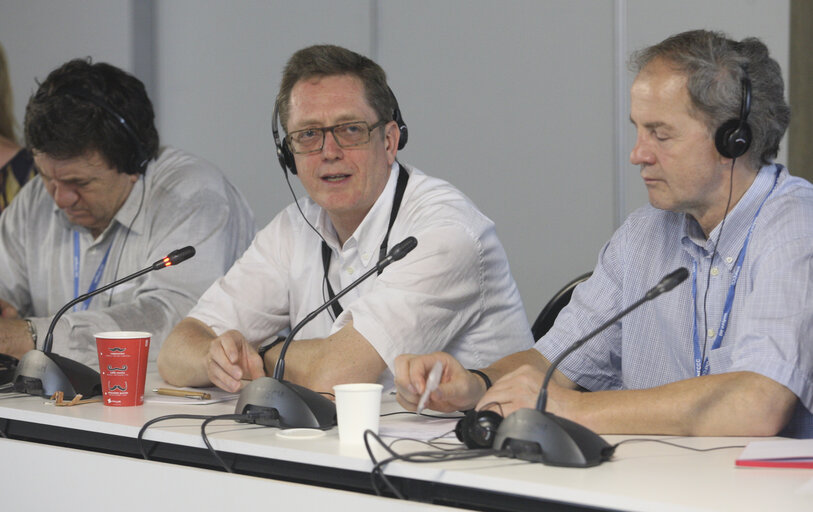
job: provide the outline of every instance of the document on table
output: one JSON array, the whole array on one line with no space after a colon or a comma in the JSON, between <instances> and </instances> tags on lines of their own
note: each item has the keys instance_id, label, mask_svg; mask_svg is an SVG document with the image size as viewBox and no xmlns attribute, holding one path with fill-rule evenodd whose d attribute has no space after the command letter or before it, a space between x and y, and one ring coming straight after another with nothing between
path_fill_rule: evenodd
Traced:
<instances>
[{"instance_id":1,"label":"document on table","mask_svg":"<svg viewBox=\"0 0 813 512\"><path fill-rule=\"evenodd\" d=\"M397 415L383 417L380 422L379 429L379 435L384 437L408 438L421 440L425 441L437 438L455 438L454 428L461 417L440 418L423 416L413 414L395 414Z\"/></svg>"},{"instance_id":2,"label":"document on table","mask_svg":"<svg viewBox=\"0 0 813 512\"><path fill-rule=\"evenodd\" d=\"M211 397L207 399L193 398L182 396L174 396L158 394L152 389L145 390L145 403L155 404L192 405L204 405L234 400L238 399L239 393L230 393L215 387L197 388L189 391L200 392L207 392ZM182 391L186 388L168 388Z\"/></svg>"},{"instance_id":3,"label":"document on table","mask_svg":"<svg viewBox=\"0 0 813 512\"><path fill-rule=\"evenodd\" d=\"M789 439L781 440L751 441L737 459L735 463L738 466L763 467L813 468L813 439Z\"/></svg>"}]
</instances>

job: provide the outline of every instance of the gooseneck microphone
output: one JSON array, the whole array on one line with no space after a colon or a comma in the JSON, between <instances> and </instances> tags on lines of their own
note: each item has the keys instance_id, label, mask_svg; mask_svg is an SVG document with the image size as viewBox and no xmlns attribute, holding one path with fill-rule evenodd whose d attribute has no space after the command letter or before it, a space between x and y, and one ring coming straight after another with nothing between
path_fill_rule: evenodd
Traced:
<instances>
[{"instance_id":1,"label":"gooseneck microphone","mask_svg":"<svg viewBox=\"0 0 813 512\"><path fill-rule=\"evenodd\" d=\"M556 368L570 354L598 334L643 304L674 288L688 277L689 273L685 267L681 267L666 276L640 299L570 346L551 362L545 375L535 409L519 409L507 417L499 426L494 441L494 448L510 450L514 456L521 459L543 463L548 465L574 467L588 467L597 465L611 457L615 447L608 444L600 436L584 426L546 411L548 385Z\"/></svg>"},{"instance_id":2,"label":"gooseneck microphone","mask_svg":"<svg viewBox=\"0 0 813 512\"><path fill-rule=\"evenodd\" d=\"M191 245L174 251L146 268L71 300L54 315L48 330L41 350L32 350L23 355L18 365L13 379L14 391L47 397L58 391L62 391L66 399L71 399L77 394L88 397L102 394L99 373L85 365L52 352L53 332L60 317L73 306L107 290L150 272L178 264L194 256L196 251Z\"/></svg>"},{"instance_id":3,"label":"gooseneck microphone","mask_svg":"<svg viewBox=\"0 0 813 512\"><path fill-rule=\"evenodd\" d=\"M336 425L336 414L335 403L321 394L299 385L283 380L285 367L284 357L296 334L319 314L369 277L379 272L392 263L401 259L418 245L415 237L410 236L392 248L386 257L380 260L375 266L308 315L293 328L283 343L272 377L261 377L250 382L241 392L234 413L242 415L252 412L271 412L260 416L255 422L263 425L286 428L312 428L327 429Z\"/></svg>"}]
</instances>

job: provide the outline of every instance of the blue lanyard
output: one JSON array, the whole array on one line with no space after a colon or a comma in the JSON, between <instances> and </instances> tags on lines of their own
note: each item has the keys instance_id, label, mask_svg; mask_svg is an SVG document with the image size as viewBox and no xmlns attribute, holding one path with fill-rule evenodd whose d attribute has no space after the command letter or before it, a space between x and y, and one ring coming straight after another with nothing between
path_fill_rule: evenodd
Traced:
<instances>
[{"instance_id":1,"label":"blue lanyard","mask_svg":"<svg viewBox=\"0 0 813 512\"><path fill-rule=\"evenodd\" d=\"M74 254L73 258L74 290L74 298L79 296L80 255L79 233L74 231ZM112 246L112 241L94 275L87 292L85 293L91 293L97 289L107 262ZM77 307L81 311L87 310L93 297L91 297L78 305L74 306L73 311L77 311Z\"/></svg>"},{"instance_id":2,"label":"blue lanyard","mask_svg":"<svg viewBox=\"0 0 813 512\"><path fill-rule=\"evenodd\" d=\"M712 345L711 350L719 349L726 331L735 293L735 290L749 242L754 229L756 220L762 208L776 186L782 166L777 165L777 170L773 186L760 205L753 219L733 270L731 281L727 294L723 312L717 335ZM697 321L697 277L698 263L694 259L692 267L692 284L693 312L694 323L693 330L693 347L696 376L707 375L710 371L709 358L703 356L700 348Z\"/></svg>"}]
</instances>

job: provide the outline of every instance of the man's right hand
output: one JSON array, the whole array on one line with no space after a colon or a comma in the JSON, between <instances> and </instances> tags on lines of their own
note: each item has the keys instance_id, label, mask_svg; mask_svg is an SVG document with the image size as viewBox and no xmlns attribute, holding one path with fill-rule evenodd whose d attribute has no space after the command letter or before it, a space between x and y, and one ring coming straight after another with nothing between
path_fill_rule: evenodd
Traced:
<instances>
[{"instance_id":1,"label":"man's right hand","mask_svg":"<svg viewBox=\"0 0 813 512\"><path fill-rule=\"evenodd\" d=\"M439 387L431 393L425 407L435 411L448 412L472 409L485 392L485 385L484 381L464 368L454 357L444 352L436 352L428 355L405 354L397 357L395 361L395 381L398 402L408 410L415 410L426 385L426 380L431 369L438 360L444 365Z\"/></svg>"},{"instance_id":2,"label":"man's right hand","mask_svg":"<svg viewBox=\"0 0 813 512\"><path fill-rule=\"evenodd\" d=\"M265 376L263 362L257 351L249 345L242 334L235 330L230 330L215 338L210 343L209 350L207 356L207 373L209 378L214 385L229 392L238 392L244 385L244 380L251 380Z\"/></svg>"}]
</instances>

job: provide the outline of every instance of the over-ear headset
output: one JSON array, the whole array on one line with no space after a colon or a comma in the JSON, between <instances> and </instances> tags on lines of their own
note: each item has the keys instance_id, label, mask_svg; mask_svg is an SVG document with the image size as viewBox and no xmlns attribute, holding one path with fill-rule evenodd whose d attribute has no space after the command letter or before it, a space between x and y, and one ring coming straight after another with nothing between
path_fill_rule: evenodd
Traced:
<instances>
[{"instance_id":1,"label":"over-ear headset","mask_svg":"<svg viewBox=\"0 0 813 512\"><path fill-rule=\"evenodd\" d=\"M144 174L150 158L143 144L138 137L135 132L123 117L106 102L100 98L81 88L77 87L67 87L60 91L62 94L83 100L93 104L105 111L115 119L120 124L131 140L133 144L134 152L130 159L130 165L125 169L119 170L127 174Z\"/></svg>"},{"instance_id":2,"label":"over-ear headset","mask_svg":"<svg viewBox=\"0 0 813 512\"><path fill-rule=\"evenodd\" d=\"M457 438L469 448L475 449L482 448L491 448L498 428L503 419L498 413L488 410L483 410L477 411L472 409L466 412L465 416L456 424L455 433Z\"/></svg>"},{"instance_id":3,"label":"over-ear headset","mask_svg":"<svg viewBox=\"0 0 813 512\"><path fill-rule=\"evenodd\" d=\"M752 141L752 132L747 120L750 111L751 99L751 83L748 75L747 70L743 69L744 75L741 81L742 89L742 93L740 109L740 114L738 119L731 119L722 124L717 130L715 134L715 145L718 152L723 156L729 158L738 158L746 153Z\"/></svg>"},{"instance_id":4,"label":"over-ear headset","mask_svg":"<svg viewBox=\"0 0 813 512\"><path fill-rule=\"evenodd\" d=\"M296 175L297 171L293 153L288 146L287 140L280 137L279 128L280 123L279 116L279 102L276 101L274 107L272 128L272 132L277 154L278 160L284 172L290 170L291 174ZM400 109L396 98L392 90L388 87L389 91L394 103L393 115L392 120L395 121L400 132L398 150L402 150L406 145L408 138L408 129L402 117Z\"/></svg>"}]
</instances>

